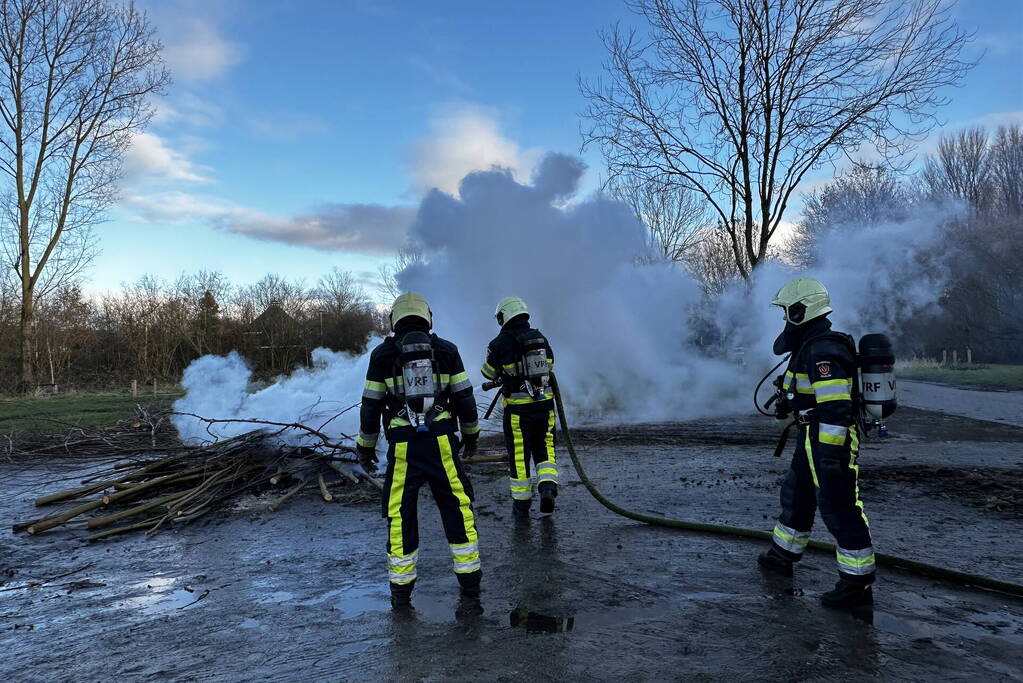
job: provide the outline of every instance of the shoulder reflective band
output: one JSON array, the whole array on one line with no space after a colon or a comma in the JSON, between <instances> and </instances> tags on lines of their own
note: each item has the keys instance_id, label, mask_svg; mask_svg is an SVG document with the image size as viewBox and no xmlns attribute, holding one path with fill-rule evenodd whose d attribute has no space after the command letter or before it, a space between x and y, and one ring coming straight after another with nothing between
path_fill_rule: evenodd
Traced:
<instances>
[{"instance_id":1,"label":"shoulder reflective band","mask_svg":"<svg viewBox=\"0 0 1023 683\"><path fill-rule=\"evenodd\" d=\"M850 379L836 379L819 381L812 384L813 391L816 395L817 402L822 403L830 401L843 400L851 400L851 389L852 383Z\"/></svg>"}]
</instances>

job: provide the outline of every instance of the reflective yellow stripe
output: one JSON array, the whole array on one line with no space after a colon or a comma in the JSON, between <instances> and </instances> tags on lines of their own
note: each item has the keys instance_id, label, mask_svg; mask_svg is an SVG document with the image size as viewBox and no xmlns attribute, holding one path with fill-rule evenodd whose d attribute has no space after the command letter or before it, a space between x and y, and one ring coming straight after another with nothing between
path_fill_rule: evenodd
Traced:
<instances>
[{"instance_id":1,"label":"reflective yellow stripe","mask_svg":"<svg viewBox=\"0 0 1023 683\"><path fill-rule=\"evenodd\" d=\"M857 462L859 445L858 432L857 428L854 424L849 430L851 440L850 445L850 452L849 467L854 472L855 484L855 505L859 508L861 516L865 524L869 527L869 521L865 513L864 505L860 497L859 480L858 482L859 472L859 468Z\"/></svg>"},{"instance_id":2,"label":"reflective yellow stripe","mask_svg":"<svg viewBox=\"0 0 1023 683\"><path fill-rule=\"evenodd\" d=\"M805 450L813 480L815 487L819 488L819 483L814 464L812 452L812 447L809 428L806 429L805 444Z\"/></svg>"},{"instance_id":3,"label":"reflective yellow stripe","mask_svg":"<svg viewBox=\"0 0 1023 683\"><path fill-rule=\"evenodd\" d=\"M371 448L375 447L377 439L375 437L371 440L367 437L360 433L356 440L357 445Z\"/></svg>"},{"instance_id":4,"label":"reflective yellow stripe","mask_svg":"<svg viewBox=\"0 0 1023 683\"><path fill-rule=\"evenodd\" d=\"M401 505L407 470L407 443L398 441L395 445L394 456L395 460L388 501L389 535L389 554L404 557L402 528Z\"/></svg>"},{"instance_id":5,"label":"reflective yellow stripe","mask_svg":"<svg viewBox=\"0 0 1023 683\"><path fill-rule=\"evenodd\" d=\"M384 382L380 382L371 380L366 380L364 388L369 390L382 392L386 390L387 386Z\"/></svg>"},{"instance_id":6,"label":"reflective yellow stripe","mask_svg":"<svg viewBox=\"0 0 1023 683\"><path fill-rule=\"evenodd\" d=\"M498 373L496 369L488 363L485 362L481 368L481 372L486 378L491 380L495 379Z\"/></svg>"},{"instance_id":7,"label":"reflective yellow stripe","mask_svg":"<svg viewBox=\"0 0 1023 683\"><path fill-rule=\"evenodd\" d=\"M513 453L513 461L515 466L516 478L520 480L528 479L528 472L525 461L524 444L523 436L520 423L520 416L513 413L510 417L510 427L512 431L514 452Z\"/></svg>"},{"instance_id":8,"label":"reflective yellow stripe","mask_svg":"<svg viewBox=\"0 0 1023 683\"><path fill-rule=\"evenodd\" d=\"M823 380L812 383L813 391L816 395L816 399L817 403L821 403L842 400L851 400L851 389L852 383L850 379L835 379L833 380Z\"/></svg>"},{"instance_id":9,"label":"reflective yellow stripe","mask_svg":"<svg viewBox=\"0 0 1023 683\"><path fill-rule=\"evenodd\" d=\"M390 420L388 426L391 428L411 426L411 422L405 418L395 417ZM447 411L442 411L432 420L435 422L451 419L451 414Z\"/></svg>"},{"instance_id":10,"label":"reflective yellow stripe","mask_svg":"<svg viewBox=\"0 0 1023 683\"><path fill-rule=\"evenodd\" d=\"M463 371L451 376L449 381L453 384L456 384L463 381L469 380L467 372Z\"/></svg>"},{"instance_id":11,"label":"reflective yellow stripe","mask_svg":"<svg viewBox=\"0 0 1023 683\"><path fill-rule=\"evenodd\" d=\"M444 468L453 494L458 502L462 517L465 534L468 543L476 543L478 540L474 522L474 518L470 500L459 478L454 462L449 437L441 434L437 439Z\"/></svg>"},{"instance_id":12,"label":"reflective yellow stripe","mask_svg":"<svg viewBox=\"0 0 1023 683\"><path fill-rule=\"evenodd\" d=\"M520 398L505 398L503 404L506 405L520 405L533 403L542 400L548 400L553 399L553 394L545 394L543 398L534 399L530 397Z\"/></svg>"},{"instance_id":13,"label":"reflective yellow stripe","mask_svg":"<svg viewBox=\"0 0 1023 683\"><path fill-rule=\"evenodd\" d=\"M830 434L823 432L819 432L819 442L839 446L843 446L846 438Z\"/></svg>"},{"instance_id":14,"label":"reflective yellow stripe","mask_svg":"<svg viewBox=\"0 0 1023 683\"><path fill-rule=\"evenodd\" d=\"M547 459L553 466L556 462L555 458L554 437L555 412L552 409L549 413L547 431L545 440Z\"/></svg>"}]
</instances>

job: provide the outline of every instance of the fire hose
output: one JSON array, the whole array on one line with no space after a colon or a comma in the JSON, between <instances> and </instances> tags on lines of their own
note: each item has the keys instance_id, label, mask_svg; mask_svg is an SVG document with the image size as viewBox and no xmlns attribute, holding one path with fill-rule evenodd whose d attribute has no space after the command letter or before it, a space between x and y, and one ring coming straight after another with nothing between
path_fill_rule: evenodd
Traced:
<instances>
[{"instance_id":1,"label":"fire hose","mask_svg":"<svg viewBox=\"0 0 1023 683\"><path fill-rule=\"evenodd\" d=\"M771 541L772 535L766 531L720 524L713 524L642 514L617 505L604 496L585 472L573 443L565 412L561 393L556 377L552 374L551 379L558 415L564 440L577 474L589 493L600 503L609 510L624 517L655 526L719 535ZM964 586L1007 594L1023 598L1023 585L1002 581L985 576L950 569L893 555L874 553L878 565L900 569L921 576ZM833 544L810 540L807 547L834 555L836 549Z\"/></svg>"}]
</instances>

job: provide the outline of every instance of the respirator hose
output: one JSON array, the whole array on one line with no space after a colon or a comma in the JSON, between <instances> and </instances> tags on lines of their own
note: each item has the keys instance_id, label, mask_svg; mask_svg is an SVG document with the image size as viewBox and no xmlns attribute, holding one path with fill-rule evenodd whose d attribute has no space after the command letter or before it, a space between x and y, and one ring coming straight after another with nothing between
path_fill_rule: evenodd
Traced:
<instances>
[{"instance_id":1,"label":"respirator hose","mask_svg":"<svg viewBox=\"0 0 1023 683\"><path fill-rule=\"evenodd\" d=\"M764 375L762 379L758 383L754 391L753 398L754 405L759 413L768 417L774 417L774 415L764 410L760 405L758 401L759 392L764 383L782 364L789 360L790 356L786 356Z\"/></svg>"},{"instance_id":2,"label":"respirator hose","mask_svg":"<svg viewBox=\"0 0 1023 683\"><path fill-rule=\"evenodd\" d=\"M772 541L772 535L766 531L733 526L675 519L639 513L620 506L606 498L587 475L575 450L566 416L562 397L557 379L552 372L551 379L561 429L567 449L580 480L591 495L606 508L624 517L651 525L683 530L768 541ZM928 578L941 580L960 585L998 592L1023 598L1023 585L1002 581L988 577L949 569L927 563L886 554L874 553L878 565L900 569ZM807 547L834 555L836 550L833 544L810 540Z\"/></svg>"}]
</instances>

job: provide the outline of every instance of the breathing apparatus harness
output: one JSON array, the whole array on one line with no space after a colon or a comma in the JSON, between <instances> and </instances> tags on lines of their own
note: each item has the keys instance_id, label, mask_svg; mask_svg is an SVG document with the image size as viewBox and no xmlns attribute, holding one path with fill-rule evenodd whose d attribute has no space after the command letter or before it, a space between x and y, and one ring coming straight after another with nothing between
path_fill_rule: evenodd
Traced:
<instances>
[{"instance_id":1,"label":"breathing apparatus harness","mask_svg":"<svg viewBox=\"0 0 1023 683\"><path fill-rule=\"evenodd\" d=\"M526 393L535 401L542 400L551 393L552 374L547 353L548 342L544 335L533 327L526 330L511 332L517 346L516 370L522 370L513 375L504 373L496 379L482 384L482 390L487 391L500 386L509 393L521 392ZM488 419L501 395L499 391L482 419Z\"/></svg>"},{"instance_id":2,"label":"breathing apparatus harness","mask_svg":"<svg viewBox=\"0 0 1023 683\"><path fill-rule=\"evenodd\" d=\"M427 432L434 419L445 409L438 388L436 363L433 344L437 337L420 331L411 331L404 334L397 342L400 352L396 360L392 376L402 379L401 385L394 387L398 405L397 415L406 419L417 432Z\"/></svg>"},{"instance_id":3,"label":"breathing apparatus harness","mask_svg":"<svg viewBox=\"0 0 1023 683\"><path fill-rule=\"evenodd\" d=\"M793 374L793 380L787 390L784 384L784 374L776 376L772 383L776 390L761 408L757 397L764 382L783 364L788 362L788 369L799 359L809 344L826 339L830 339L846 345L854 359L852 386L852 399L854 410L854 421L861 435L866 435L876 426L880 438L887 437L888 433L885 419L895 411L897 404L895 394L894 357L889 339L884 334L868 334L860 339L859 351L851 335L830 330L804 340L796 351L789 354L764 375L754 390L754 405L760 414L782 420L787 419L793 412L796 381ZM785 448L792 428L796 426L807 426L813 421L814 409L797 411L791 421L784 427L774 452L775 457L781 456ZM771 405L775 405L774 412L767 412Z\"/></svg>"}]
</instances>

